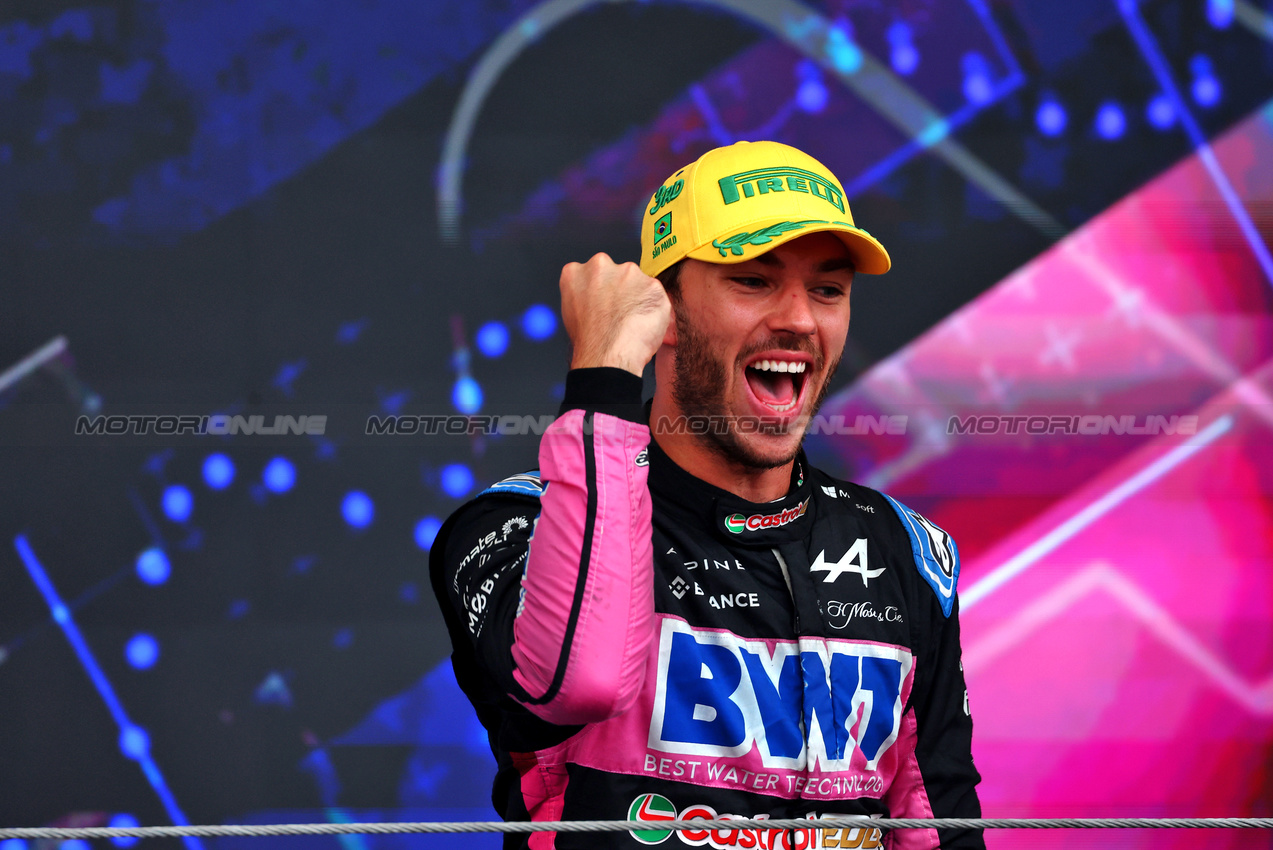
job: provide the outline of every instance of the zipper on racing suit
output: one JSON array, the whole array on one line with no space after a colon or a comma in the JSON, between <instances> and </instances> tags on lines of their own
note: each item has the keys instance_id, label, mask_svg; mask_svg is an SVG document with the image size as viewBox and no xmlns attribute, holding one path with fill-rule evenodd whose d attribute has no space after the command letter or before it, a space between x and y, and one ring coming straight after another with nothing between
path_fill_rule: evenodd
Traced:
<instances>
[{"instance_id":1,"label":"zipper on racing suit","mask_svg":"<svg viewBox=\"0 0 1273 850\"><path fill-rule=\"evenodd\" d=\"M771 551L777 561L792 604L793 620L794 633L799 637L801 627L800 622L799 612L790 578L788 566L785 560L777 548L773 548Z\"/></svg>"},{"instance_id":2,"label":"zipper on racing suit","mask_svg":"<svg viewBox=\"0 0 1273 850\"><path fill-rule=\"evenodd\" d=\"M777 548L770 549L780 568L792 606L792 616L794 632L798 641L801 630L799 611L790 577L789 569L785 559ZM799 720L802 736L807 740L807 732L804 721L804 700L803 671L801 666L797 664L797 669L800 670L802 680L800 689L801 701L801 710L799 716ZM788 829L786 837L789 847L796 847L795 829Z\"/></svg>"}]
</instances>

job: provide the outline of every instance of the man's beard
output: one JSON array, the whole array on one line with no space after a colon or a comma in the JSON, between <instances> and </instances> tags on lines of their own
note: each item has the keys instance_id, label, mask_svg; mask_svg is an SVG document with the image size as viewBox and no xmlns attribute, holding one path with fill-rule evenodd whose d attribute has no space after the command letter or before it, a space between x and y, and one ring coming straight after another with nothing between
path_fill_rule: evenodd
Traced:
<instances>
[{"instance_id":1,"label":"man's beard","mask_svg":"<svg viewBox=\"0 0 1273 850\"><path fill-rule=\"evenodd\" d=\"M725 365L714 355L708 339L693 328L677 299L673 299L677 336L676 357L672 396L683 415L692 420L697 417L709 423L726 412L727 371ZM739 438L734 422L726 428L707 427L698 437L727 460L744 469L765 470L785 465L797 457L804 434L787 456L775 459L761 455ZM759 345L751 346L740 353L734 366L736 371L748 357L757 352L778 349L803 352L814 358L810 375L805 378L806 382L822 372L825 359L806 337L771 337ZM824 375L822 385L809 412L811 418L822 405L840 360L838 355Z\"/></svg>"}]
</instances>

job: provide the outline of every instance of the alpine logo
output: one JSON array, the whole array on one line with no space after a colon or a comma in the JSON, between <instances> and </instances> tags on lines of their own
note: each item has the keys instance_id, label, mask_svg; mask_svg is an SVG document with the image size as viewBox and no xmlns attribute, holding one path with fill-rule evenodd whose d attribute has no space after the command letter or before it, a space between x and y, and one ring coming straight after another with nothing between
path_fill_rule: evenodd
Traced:
<instances>
[{"instance_id":1,"label":"alpine logo","mask_svg":"<svg viewBox=\"0 0 1273 850\"><path fill-rule=\"evenodd\" d=\"M805 639L799 642L745 639L730 633L696 629L677 619L663 619L660 639L658 676L648 744L657 751L731 759L757 751L764 766L772 769L838 771L873 771L899 735L904 692L913 664L911 653L903 647L836 639Z\"/></svg>"},{"instance_id":2,"label":"alpine logo","mask_svg":"<svg viewBox=\"0 0 1273 850\"><path fill-rule=\"evenodd\" d=\"M878 577L885 572L885 568L873 569L868 568L868 542L866 538L857 538L855 542L837 562L827 562L825 550L819 552L810 568L810 572L827 572L823 583L833 583L844 573L851 573L861 576L864 587L869 587L869 579Z\"/></svg>"},{"instance_id":3,"label":"alpine logo","mask_svg":"<svg viewBox=\"0 0 1273 850\"><path fill-rule=\"evenodd\" d=\"M733 514L725 518L724 523L726 529L732 533L739 534L745 531L755 531L784 526L803 516L807 510L809 499L807 498L798 504L775 514L756 514L745 517L740 513Z\"/></svg>"}]
</instances>

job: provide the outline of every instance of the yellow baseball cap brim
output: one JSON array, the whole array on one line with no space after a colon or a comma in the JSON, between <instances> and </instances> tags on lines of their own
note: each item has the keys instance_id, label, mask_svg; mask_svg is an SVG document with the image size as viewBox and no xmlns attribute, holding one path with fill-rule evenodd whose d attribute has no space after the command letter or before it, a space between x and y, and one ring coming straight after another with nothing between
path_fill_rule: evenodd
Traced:
<instances>
[{"instance_id":1,"label":"yellow baseball cap brim","mask_svg":"<svg viewBox=\"0 0 1273 850\"><path fill-rule=\"evenodd\" d=\"M762 220L748 223L747 229L724 240L717 239L687 252L685 256L705 262L720 264L735 264L751 260L787 242L815 232L832 232L843 242L850 253L858 273L875 275L887 272L891 267L891 259L883 245L865 230L843 221L791 221L786 219Z\"/></svg>"}]
</instances>

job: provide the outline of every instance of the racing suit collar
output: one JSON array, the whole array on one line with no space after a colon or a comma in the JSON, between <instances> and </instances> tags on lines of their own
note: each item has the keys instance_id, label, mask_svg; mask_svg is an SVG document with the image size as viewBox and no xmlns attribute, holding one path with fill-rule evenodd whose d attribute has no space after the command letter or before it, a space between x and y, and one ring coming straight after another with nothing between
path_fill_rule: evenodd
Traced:
<instances>
[{"instance_id":1,"label":"racing suit collar","mask_svg":"<svg viewBox=\"0 0 1273 850\"><path fill-rule=\"evenodd\" d=\"M776 501L764 503L751 502L697 478L681 468L665 454L655 441L651 440L649 447L649 487L656 500L667 504L683 515L696 518L702 526L710 527L716 535L730 544L759 548L770 548L807 537L814 521L815 508L808 462L802 449L793 465L791 484L787 495Z\"/></svg>"}]
</instances>

